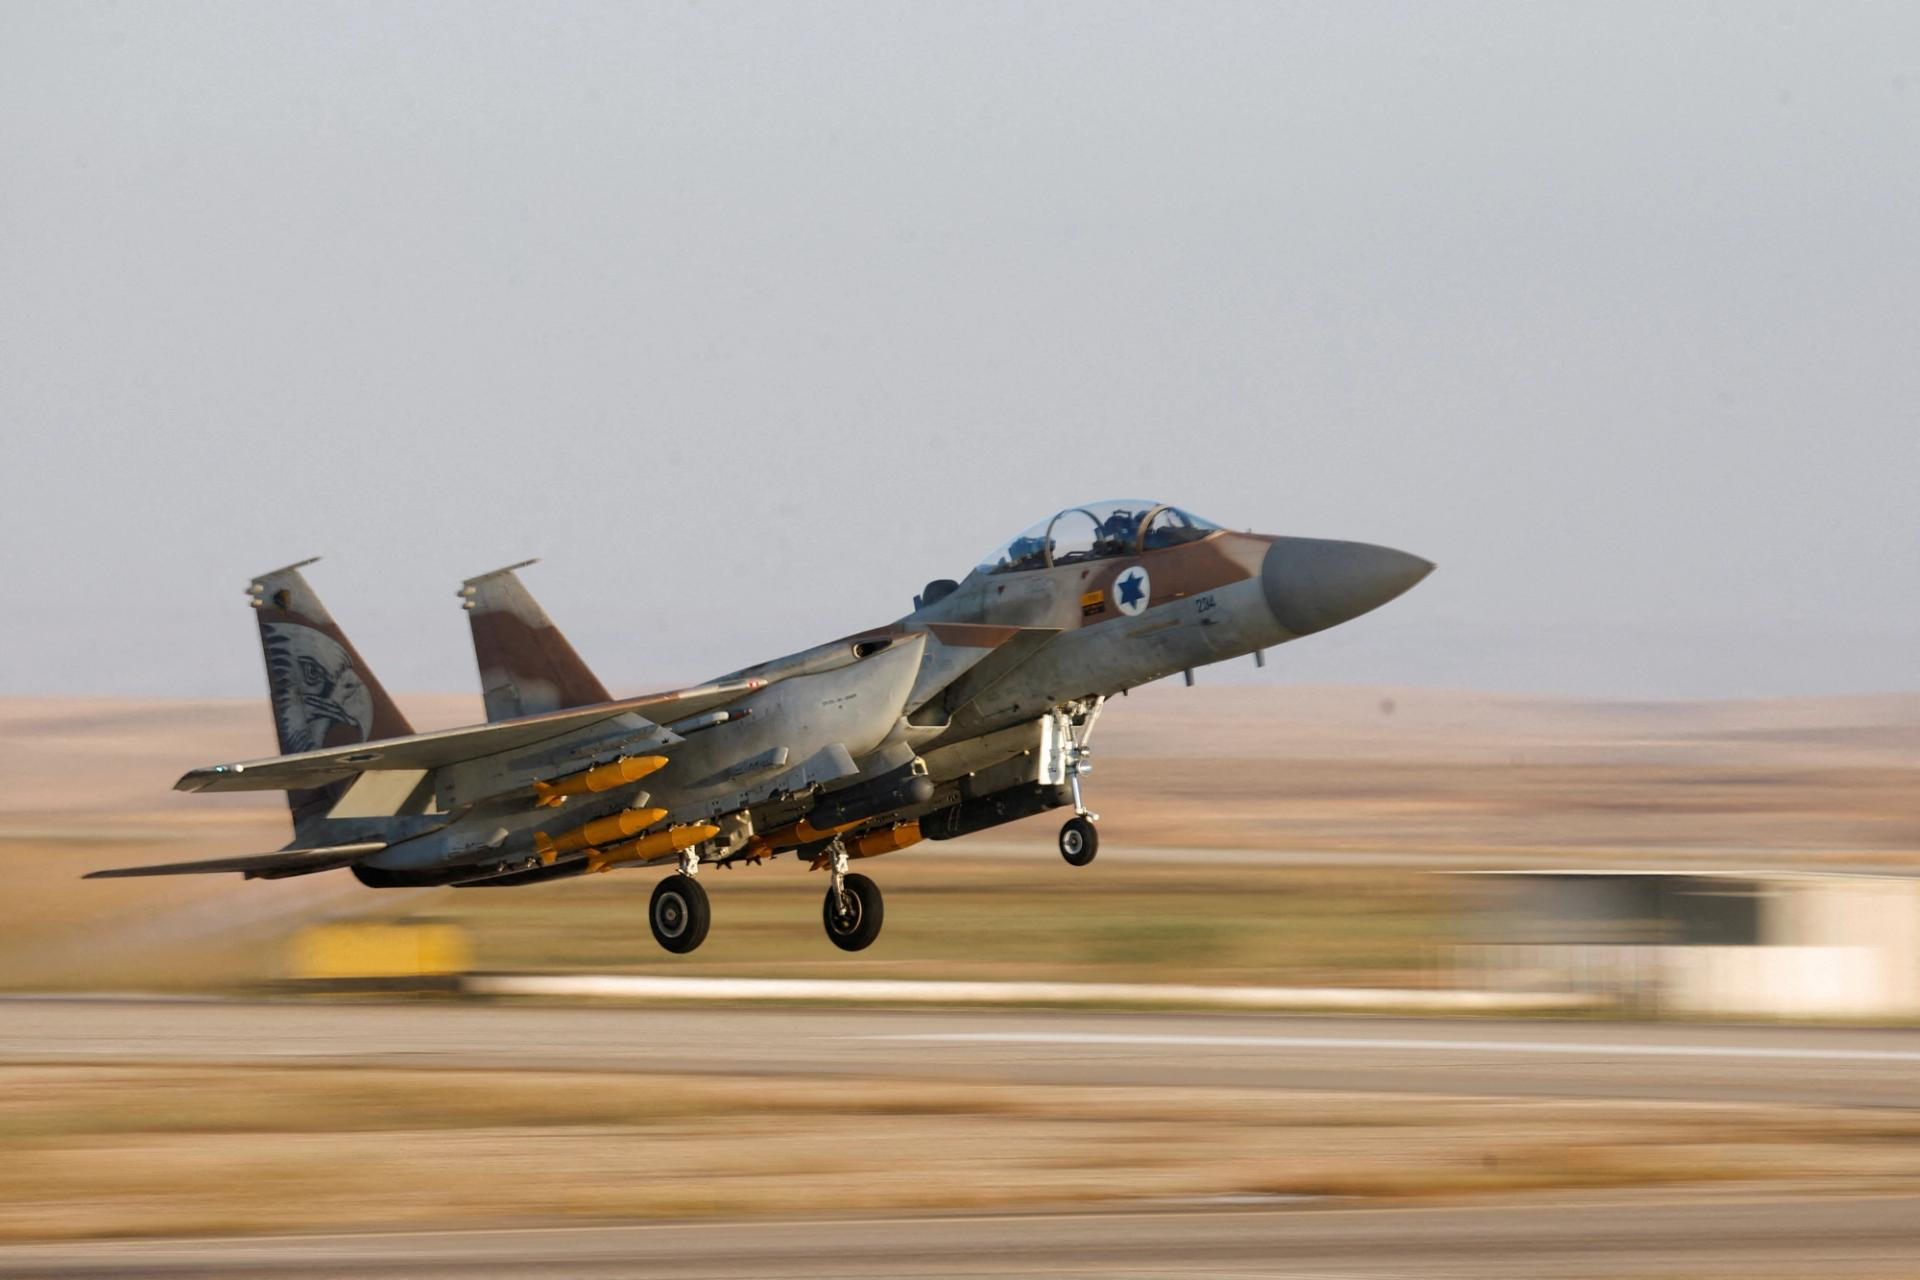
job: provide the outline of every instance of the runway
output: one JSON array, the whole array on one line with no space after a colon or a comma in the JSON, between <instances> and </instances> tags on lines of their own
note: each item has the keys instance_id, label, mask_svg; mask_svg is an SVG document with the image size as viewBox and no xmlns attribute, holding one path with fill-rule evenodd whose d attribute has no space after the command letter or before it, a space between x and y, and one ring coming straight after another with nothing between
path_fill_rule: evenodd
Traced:
<instances>
[{"instance_id":1,"label":"runway","mask_svg":"<svg viewBox=\"0 0 1920 1280\"><path fill-rule=\"evenodd\" d=\"M845 1081L909 1078L999 1084L1110 1084L1176 1090L1207 1086L1352 1094L1828 1103L1855 1108L1920 1108L1920 1030L1620 1023L1547 1019L1409 1018L1067 1011L487 1005L470 1003L12 998L0 1001L0 1063L315 1065L553 1070ZM837 1276L1044 1277L1507 1277L1910 1276L1920 1273L1920 1196L1855 1182L1847 1195L1830 1182L1712 1183L1586 1192L1520 1191L1418 1206L1365 1199L1241 1196L1022 1205L1022 1212L875 1214L831 1199L801 1216L565 1222L532 1186L503 1184L462 1229L71 1242L0 1246L0 1277L273 1276L607 1277L644 1275L771 1280Z\"/></svg>"},{"instance_id":2,"label":"runway","mask_svg":"<svg viewBox=\"0 0 1920 1280\"><path fill-rule=\"evenodd\" d=\"M1516 1097L1585 1097L1816 1103L1855 1106L1920 1107L1920 1030L1634 1023L1541 1019L1452 1019L1016 1010L932 1010L486 1005L481 1004L11 999L0 1003L0 1060L16 1062L261 1062L837 1076L922 1076L963 1081L1232 1087Z\"/></svg>"},{"instance_id":3,"label":"runway","mask_svg":"<svg viewBox=\"0 0 1920 1280\"><path fill-rule=\"evenodd\" d=\"M154 1241L106 1241L0 1248L0 1275L69 1278L211 1276L334 1277L608 1277L668 1275L696 1280L753 1280L910 1275L960 1279L1009 1276L1173 1278L1199 1275L1333 1280L1591 1277L1911 1277L1920 1261L1920 1196L1837 1199L1724 1196L1672 1203L1663 1195L1571 1197L1517 1205L1416 1208L1277 1207L1218 1208L1138 1207L1102 1212L862 1217L828 1207L808 1218Z\"/></svg>"}]
</instances>

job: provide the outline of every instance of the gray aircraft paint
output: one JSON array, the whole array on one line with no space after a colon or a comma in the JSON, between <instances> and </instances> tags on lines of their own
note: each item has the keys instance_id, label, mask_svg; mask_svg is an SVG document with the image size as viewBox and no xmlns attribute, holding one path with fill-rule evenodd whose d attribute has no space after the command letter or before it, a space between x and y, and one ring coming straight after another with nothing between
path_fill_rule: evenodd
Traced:
<instances>
[{"instance_id":1,"label":"gray aircraft paint","mask_svg":"<svg viewBox=\"0 0 1920 1280\"><path fill-rule=\"evenodd\" d=\"M913 635L871 655L816 674L793 677L743 699L731 709L749 713L681 739L656 727L598 755L639 755L672 747L669 766L626 789L600 797L581 797L559 810L528 810L516 800L484 805L440 831L399 844L366 861L375 866L398 870L448 865L468 853L476 860L506 857L527 847L535 831L562 832L623 808L653 805L669 808L668 823L683 823L736 811L785 791L801 791L857 773L852 760L878 747L897 720L919 663L923 637ZM518 754L513 767L531 777L551 777L562 764L569 770L604 761L582 759L573 745L562 745L544 757L539 751ZM757 777L727 776L737 767L775 752L799 764ZM504 832L504 838L490 845L495 832Z\"/></svg>"},{"instance_id":2,"label":"gray aircraft paint","mask_svg":"<svg viewBox=\"0 0 1920 1280\"><path fill-rule=\"evenodd\" d=\"M410 873L477 881L573 874L596 856L587 846L562 852L542 845L626 808L665 810L654 833L709 822L689 851L633 848L621 856L638 862L719 861L806 815L825 793L900 770L927 776L933 790L859 819L865 832L1040 783L1039 808L1064 803L1073 773L1071 734L1089 729L1100 699L1172 673L1283 644L1376 607L1417 583L1433 566L1405 553L1365 544L1232 533L1163 505L1125 500L1070 509L1018 537L963 580L928 589L931 602L883 627L810 647L685 691L577 705L602 687L509 568L463 583L492 722L471 728L368 738L363 727L345 745L191 771L177 784L188 791L326 787L329 810L302 818L284 866L248 859L246 874L292 874L333 865L325 851L378 840L387 846L355 863L405 883ZM294 569L257 581L252 594L267 607L297 603L328 629L327 681L383 698L379 684ZM537 806L534 790L625 759L660 756L652 772L604 791L560 791L558 809ZM1036 811L1025 800L952 815L951 834ZM278 615L263 615L262 635L276 697L286 683ZM1080 533L1055 535L1070 517Z\"/></svg>"}]
</instances>

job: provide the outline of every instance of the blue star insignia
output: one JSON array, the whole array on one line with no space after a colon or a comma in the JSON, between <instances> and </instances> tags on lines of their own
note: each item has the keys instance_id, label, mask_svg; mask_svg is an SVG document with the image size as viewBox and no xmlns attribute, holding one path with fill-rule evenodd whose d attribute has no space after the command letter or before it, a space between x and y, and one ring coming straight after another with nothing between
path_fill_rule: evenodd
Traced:
<instances>
[{"instance_id":1,"label":"blue star insignia","mask_svg":"<svg viewBox=\"0 0 1920 1280\"><path fill-rule=\"evenodd\" d=\"M1139 604L1143 598L1143 577L1136 568L1118 580L1116 584L1120 593L1120 604L1128 606Z\"/></svg>"}]
</instances>

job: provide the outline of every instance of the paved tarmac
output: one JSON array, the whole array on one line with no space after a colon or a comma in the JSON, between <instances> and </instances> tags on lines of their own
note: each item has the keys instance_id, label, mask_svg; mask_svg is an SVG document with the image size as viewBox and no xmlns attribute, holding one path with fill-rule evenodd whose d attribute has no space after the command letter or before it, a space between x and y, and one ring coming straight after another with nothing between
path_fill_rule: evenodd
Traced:
<instances>
[{"instance_id":1,"label":"paved tarmac","mask_svg":"<svg viewBox=\"0 0 1920 1280\"><path fill-rule=\"evenodd\" d=\"M325 1063L839 1076L920 1075L957 1080L1213 1086L1457 1095L1691 1099L1920 1107L1920 1029L1658 1024L1542 1019L1416 1018L1019 1010L922 1010L725 1007L538 1006L517 1004L0 999L0 1061L146 1061Z\"/></svg>"},{"instance_id":2,"label":"paved tarmac","mask_svg":"<svg viewBox=\"0 0 1920 1280\"><path fill-rule=\"evenodd\" d=\"M466 1003L13 998L0 1001L0 1062L322 1063L798 1075L832 1078L915 1075L970 1081L1073 1082L1501 1096L1758 1100L1920 1107L1920 1030L1652 1024L1540 1019L1410 1018L1058 1011L489 1005ZM1526 1195L1439 1207L1372 1206L1335 1200L1152 1202L985 1215L860 1215L857 1206L827 1204L808 1218L552 1226L539 1218L537 1190L503 1186L488 1229L215 1239L124 1240L0 1247L0 1277L328 1276L381 1277L871 1277L1387 1277L1871 1277L1920 1275L1920 1196L1837 1196L1818 1188L1713 1186L1579 1195Z\"/></svg>"},{"instance_id":3,"label":"paved tarmac","mask_svg":"<svg viewBox=\"0 0 1920 1280\"><path fill-rule=\"evenodd\" d=\"M1565 1198L1468 1207L1358 1208L1325 1203L1274 1207L1144 1207L1104 1212L875 1217L845 1216L829 1205L815 1218L154 1241L107 1241L0 1248L0 1277L71 1278L204 1276L318 1277L579 1277L673 1276L682 1280L771 1280L912 1275L961 1280L974 1277L1277 1277L1355 1280L1412 1276L1424 1280L1583 1277L1910 1277L1920 1270L1920 1197L1709 1197L1675 1202L1657 1195Z\"/></svg>"}]
</instances>

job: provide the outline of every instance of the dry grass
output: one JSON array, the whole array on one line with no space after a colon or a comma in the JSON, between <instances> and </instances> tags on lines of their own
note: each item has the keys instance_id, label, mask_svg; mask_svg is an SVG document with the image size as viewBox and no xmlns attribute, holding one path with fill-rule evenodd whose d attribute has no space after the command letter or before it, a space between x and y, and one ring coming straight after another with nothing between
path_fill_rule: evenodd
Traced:
<instances>
[{"instance_id":1,"label":"dry grass","mask_svg":"<svg viewBox=\"0 0 1920 1280\"><path fill-rule=\"evenodd\" d=\"M630 1075L325 1069L47 1066L0 1068L0 1239L452 1224L489 1205L489 1221L800 1212L835 1203L874 1209L954 1208L1254 1193L1412 1198L1526 1189L1826 1177L1855 1190L1920 1187L1920 1119L1803 1107L1371 1097L1246 1090L967 1085L918 1080L644 1077Z\"/></svg>"},{"instance_id":2,"label":"dry grass","mask_svg":"<svg viewBox=\"0 0 1920 1280\"><path fill-rule=\"evenodd\" d=\"M786 861L706 877L717 915L713 934L694 957L670 957L650 946L643 921L654 875L612 875L553 885L533 894L466 891L435 901L434 912L468 927L480 968L501 970L589 967L596 971L753 975L1259 984L1418 986L1437 981L1440 939L1456 930L1452 916L1465 902L1458 880L1417 874L1116 862L1075 870L1051 853L1028 862L1000 859L976 862L915 849L869 868L887 891L887 931L873 949L851 958L830 948L817 923L826 880Z\"/></svg>"},{"instance_id":3,"label":"dry grass","mask_svg":"<svg viewBox=\"0 0 1920 1280\"><path fill-rule=\"evenodd\" d=\"M43 850L0 840L0 867L21 866L20 897L0 904L0 989L244 988L281 977L287 937L302 922L344 912L371 919L431 917L466 928L478 969L497 971L568 969L685 974L1389 986L1430 985L1439 979L1440 940L1456 932L1465 889L1456 878L1374 871L1170 864L1118 857L1077 870L1043 847L1030 859L968 857L965 844L919 846L867 867L887 891L887 930L875 948L852 957L829 946L818 923L826 879L790 859L702 876L715 904L715 928L698 953L680 958L661 951L646 933L647 900L659 873L638 870L508 890L366 891L344 874L277 882L193 878L75 883L54 878ZM126 852L129 860L179 855L150 846ZM74 901L103 890L91 913Z\"/></svg>"}]
</instances>

